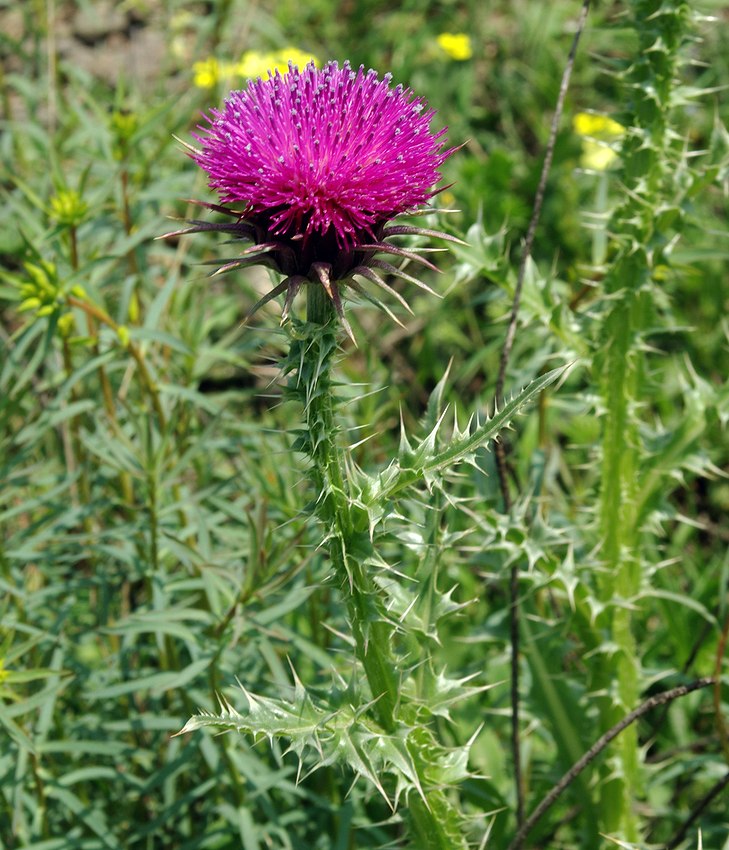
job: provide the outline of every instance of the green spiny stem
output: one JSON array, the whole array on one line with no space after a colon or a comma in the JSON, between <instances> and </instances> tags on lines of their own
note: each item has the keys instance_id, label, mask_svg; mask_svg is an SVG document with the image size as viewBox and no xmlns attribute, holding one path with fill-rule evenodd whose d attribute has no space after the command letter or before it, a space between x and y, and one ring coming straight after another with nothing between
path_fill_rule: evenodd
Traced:
<instances>
[{"instance_id":1,"label":"green spiny stem","mask_svg":"<svg viewBox=\"0 0 729 850\"><path fill-rule=\"evenodd\" d=\"M444 850L444 848L465 848L467 845L460 833L460 820L453 806L442 791L430 791L426 803L422 798L411 793L408 803L407 819L412 831L412 840L410 846L415 850Z\"/></svg>"},{"instance_id":2,"label":"green spiny stem","mask_svg":"<svg viewBox=\"0 0 729 850\"><path fill-rule=\"evenodd\" d=\"M616 598L627 601L640 590L640 576L635 567L635 524L633 513L636 502L637 433L636 424L630 413L631 402L635 399L635 362L630 304L631 296L626 296L625 302L616 307L606 323L608 345L603 392L607 412L603 437L603 485L600 504L605 572L601 590L602 597L608 602ZM638 673L635 660L636 648L632 632L630 610L618 606L613 612L610 626L617 653L615 669L600 671L601 688L608 692L602 708L602 726L608 728L634 707L638 699ZM604 784L600 809L605 831L620 832L630 842L638 839L637 822L631 808L631 801L638 789L639 779L638 741L635 728L631 726L615 746L621 766ZM616 676L616 690L611 693L612 675Z\"/></svg>"},{"instance_id":3,"label":"green spiny stem","mask_svg":"<svg viewBox=\"0 0 729 850\"><path fill-rule=\"evenodd\" d=\"M341 450L336 441L337 428L334 419L334 402L331 385L331 362L336 349L335 315L330 300L321 286L308 286L307 315L312 331L307 337L294 343L292 354L298 361L298 386L305 407L306 429L302 447L308 450L313 462L312 475L319 494L317 513L329 533L329 552L338 581L346 598L348 614L358 657L363 666L373 696L376 700L375 709L379 722L388 733L395 729L394 713L397 704L398 686L394 661L391 655L392 628L387 621L374 584L358 557L353 557L355 547L361 554L368 541L354 532L344 475L344 463Z\"/></svg>"},{"instance_id":4,"label":"green spiny stem","mask_svg":"<svg viewBox=\"0 0 729 850\"><path fill-rule=\"evenodd\" d=\"M632 122L623 145L625 199L614 215L610 230L624 237L604 284L614 300L603 327L602 355L599 359L604 416L600 521L604 570L599 591L604 602L618 601L605 622L616 650L614 661L596 672L592 687L607 694L601 709L603 727L610 727L627 711L632 711L639 699L639 661L629 605L641 589L641 574L638 550L640 517L641 451L638 411L646 397L641 334L649 327L652 315L651 270L663 261L662 248L669 236L657 230L655 213L671 189L669 116L679 54L687 19L687 4L681 0L635 0L630 4L640 47L636 58L625 76ZM614 761L601 791L601 828L633 842L639 839L639 820L632 806L641 793L639 744L635 728L630 728L614 746Z\"/></svg>"},{"instance_id":5,"label":"green spiny stem","mask_svg":"<svg viewBox=\"0 0 729 850\"><path fill-rule=\"evenodd\" d=\"M310 284L307 288L307 323L297 328L289 354L289 368L295 372L291 389L304 406L305 426L296 447L308 455L312 462L310 474L318 496L315 510L326 531L331 562L345 601L356 654L364 670L374 701L372 710L386 735L397 735L400 727L400 686L396 660L392 651L394 627L389 621L377 587L366 565L374 550L367 528L359 528L352 510L346 477L343 452L336 439L338 431L334 416L335 404L331 381L331 368L336 349L337 322L332 304L322 287ZM429 850L466 850L467 844L461 832L461 817L458 810L440 788L430 787L426 775L433 751L431 735L423 729L421 734L409 735L408 745L417 773L422 796L413 791L408 795L406 818L411 828L412 846Z\"/></svg>"}]
</instances>

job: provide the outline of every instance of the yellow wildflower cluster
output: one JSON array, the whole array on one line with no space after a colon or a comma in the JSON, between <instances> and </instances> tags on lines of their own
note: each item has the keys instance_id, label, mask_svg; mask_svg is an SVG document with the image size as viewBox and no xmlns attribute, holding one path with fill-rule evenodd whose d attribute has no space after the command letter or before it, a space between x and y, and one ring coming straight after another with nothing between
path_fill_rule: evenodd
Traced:
<instances>
[{"instance_id":1,"label":"yellow wildflower cluster","mask_svg":"<svg viewBox=\"0 0 729 850\"><path fill-rule=\"evenodd\" d=\"M266 52L252 50L246 51L238 62L221 61L213 57L193 64L194 83L197 87L206 89L214 87L220 80L230 80L235 78L254 79L276 71L286 72L289 62L301 68L311 61L318 66L319 59L311 54L294 47L287 47L279 50Z\"/></svg>"},{"instance_id":2,"label":"yellow wildflower cluster","mask_svg":"<svg viewBox=\"0 0 729 850\"><path fill-rule=\"evenodd\" d=\"M619 123L603 115L582 112L575 115L573 121L573 130L582 137L582 155L580 161L583 168L599 171L603 171L610 167L618 156L611 144L619 140L625 134L625 128Z\"/></svg>"},{"instance_id":3,"label":"yellow wildflower cluster","mask_svg":"<svg viewBox=\"0 0 729 850\"><path fill-rule=\"evenodd\" d=\"M464 61L472 58L472 49L470 37L464 33L450 33L446 32L439 35L436 40L440 48L452 59L458 61Z\"/></svg>"}]
</instances>

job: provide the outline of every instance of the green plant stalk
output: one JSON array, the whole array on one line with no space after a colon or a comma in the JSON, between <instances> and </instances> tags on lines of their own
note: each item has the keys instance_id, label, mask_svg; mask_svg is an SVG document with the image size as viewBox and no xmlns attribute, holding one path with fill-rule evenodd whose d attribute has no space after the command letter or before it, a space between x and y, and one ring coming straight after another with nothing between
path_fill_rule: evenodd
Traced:
<instances>
[{"instance_id":1,"label":"green plant stalk","mask_svg":"<svg viewBox=\"0 0 729 850\"><path fill-rule=\"evenodd\" d=\"M110 418L116 421L115 408L111 386L103 364L98 366L98 372L105 409ZM79 268L78 234L76 225L71 225L68 230L70 261L73 271L78 274ZM87 311L86 316L87 329L92 342L92 350L95 356L99 356L99 349L97 336L96 319Z\"/></svg>"},{"instance_id":2,"label":"green plant stalk","mask_svg":"<svg viewBox=\"0 0 729 850\"><path fill-rule=\"evenodd\" d=\"M149 535L149 546L148 559L152 568L145 578L145 591L149 602L153 608L157 608L156 599L160 593L155 578L164 575L159 543L160 530L159 521L159 505L160 485L157 458L153 449L152 424L148 421L146 440L147 445L146 458L147 511ZM160 668L165 671L178 671L182 669L177 645L168 633L157 632L156 636L159 653ZM180 692L183 705L187 711L194 711L194 706L188 692L184 688ZM172 710L171 693L166 691L163 698L168 708Z\"/></svg>"},{"instance_id":3,"label":"green plant stalk","mask_svg":"<svg viewBox=\"0 0 729 850\"><path fill-rule=\"evenodd\" d=\"M148 369L145 360L143 350L132 341L127 339L125 346L134 360L140 377L141 383L149 398L157 418L160 431L164 432L168 426L168 421L162 405L159 390ZM88 301L80 299L74 296L69 296L67 300L69 305L81 309L89 319L97 321L113 330L121 340L121 335L125 328L114 321L110 315L102 308ZM183 509L179 509L178 514L181 528L185 528L186 520ZM172 488L172 494L176 501L180 502L180 493L179 488L176 483ZM122 490L125 497L129 494L127 490ZM111 422L116 422L115 417L111 417ZM130 494L133 498L133 489Z\"/></svg>"},{"instance_id":4,"label":"green plant stalk","mask_svg":"<svg viewBox=\"0 0 729 850\"><path fill-rule=\"evenodd\" d=\"M228 736L226 741L222 741L222 757L230 779L232 792L236 807L240 808L245 803L246 792L238 770L231 755ZM221 690L218 678L218 664L225 645L221 641L209 668L208 674L212 704L214 704Z\"/></svg>"},{"instance_id":5,"label":"green plant stalk","mask_svg":"<svg viewBox=\"0 0 729 850\"><path fill-rule=\"evenodd\" d=\"M599 506L603 569L599 593L606 604L617 602L606 614L609 637L615 648L614 662L603 664L593 683L596 690L606 692L601 708L602 728L609 728L624 714L634 709L639 699L639 655L633 632L630 605L641 589L641 569L638 550L642 452L639 411L648 394L644 372L645 357L641 337L653 321L652 270L665 261L662 248L670 240L657 215L675 190L670 155L669 113L673 104L679 56L688 18L688 5L682 0L633 0L629 5L638 41L637 57L624 75L631 127L623 141L623 182L626 187L625 198L614 214L608 230L620 235L617 254L605 278L605 290L614 300L602 328L602 356L596 361L601 377L600 389L605 412L602 442L602 483ZM601 829L635 843L640 837L639 819L632 805L642 795L638 731L631 727L613 747L613 761L601 790Z\"/></svg>"},{"instance_id":6,"label":"green plant stalk","mask_svg":"<svg viewBox=\"0 0 729 850\"><path fill-rule=\"evenodd\" d=\"M132 215L129 188L129 181L128 142L121 145L121 157L120 182L122 206L122 219L125 232L128 237L132 235L134 227ZM134 297L139 299L139 292L140 272L135 249L130 247L126 255L129 272L135 277Z\"/></svg>"},{"instance_id":7,"label":"green plant stalk","mask_svg":"<svg viewBox=\"0 0 729 850\"><path fill-rule=\"evenodd\" d=\"M160 430L164 431L167 426L167 419L162 406L158 389L147 368L142 350L131 341L127 341L126 347L136 364L143 386L149 397L158 420ZM70 295L67 299L69 305L82 310L86 315L94 318L119 335L122 326L115 322L108 313L97 305Z\"/></svg>"},{"instance_id":8,"label":"green plant stalk","mask_svg":"<svg viewBox=\"0 0 729 850\"><path fill-rule=\"evenodd\" d=\"M97 371L102 392L102 398L107 415L116 427L117 419L113 393L109 379L103 364L99 364ZM78 234L76 225L72 225L68 228L70 260L71 266L74 272L79 272ZM132 505L134 501L132 480L130 474L125 471L121 471L118 477L120 488L125 505ZM86 323L89 336L92 341L91 345L93 354L98 357L99 353L96 318L90 312L85 312Z\"/></svg>"},{"instance_id":9,"label":"green plant stalk","mask_svg":"<svg viewBox=\"0 0 729 850\"><path fill-rule=\"evenodd\" d=\"M315 512L325 528L329 555L340 590L344 597L356 655L364 670L374 700L371 709L386 735L397 735L401 703L397 662L391 650L395 628L386 615L379 592L367 566L368 555L374 554L368 527L357 516L349 497L343 452L336 440L338 429L334 419L335 403L331 379L331 368L336 350L337 321L331 301L322 287L310 284L307 288L307 321L302 333L293 335L289 358L289 365L297 370L291 388L304 407L305 428L295 448L307 454L311 461L310 475L317 494ZM421 729L422 734L408 736L409 747L423 796L413 792L408 796L406 818L410 826L413 845L430 850L465 850L467 844L461 833L459 812L440 788L428 787L426 772L433 737L428 730Z\"/></svg>"},{"instance_id":10,"label":"green plant stalk","mask_svg":"<svg viewBox=\"0 0 729 850\"><path fill-rule=\"evenodd\" d=\"M334 421L334 402L331 384L331 362L336 349L336 330L334 309L322 286L307 286L307 320L316 330L308 339L295 341L299 362L298 381L303 382L305 416L309 451L312 461L312 478L319 494L316 511L329 533L328 550L336 575L346 599L348 614L358 658L362 664L373 696L377 699L374 710L384 730L391 734L395 728L395 711L398 699L398 682L390 649L394 629L385 619L374 583L359 559L352 557L351 548L355 536L344 476L344 464L341 451L336 441L337 428ZM366 546L368 539L358 541Z\"/></svg>"},{"instance_id":11,"label":"green plant stalk","mask_svg":"<svg viewBox=\"0 0 729 850\"><path fill-rule=\"evenodd\" d=\"M69 471L73 475L78 465L79 477L79 492L81 505L89 505L91 500L91 491L80 432L80 420L78 415L74 415L71 419L69 428L70 432L71 464ZM62 340L62 354L65 373L67 378L71 378L74 372L70 346L65 336ZM86 516L83 521L84 532L90 535L93 529L90 517ZM70 392L73 401L79 401L78 389L75 385Z\"/></svg>"},{"instance_id":12,"label":"green plant stalk","mask_svg":"<svg viewBox=\"0 0 729 850\"><path fill-rule=\"evenodd\" d=\"M613 311L606 323L607 349L602 392L606 408L603 438L602 488L600 502L601 527L603 538L602 559L605 571L600 594L607 603L618 600L629 601L640 590L640 572L635 560L635 520L638 438L637 427L630 408L636 397L636 353L632 351L634 330L631 306L632 296L628 295ZM619 605L611 613L610 628L616 649L615 664L606 664L600 676L600 689L608 692L601 711L603 728L610 728L637 704L639 696L639 680L630 609ZM628 841L638 841L638 822L632 810L632 802L640 783L638 740L635 727L630 727L613 747L621 768L613 771L602 787L600 810L603 828L610 833L618 832Z\"/></svg>"}]
</instances>

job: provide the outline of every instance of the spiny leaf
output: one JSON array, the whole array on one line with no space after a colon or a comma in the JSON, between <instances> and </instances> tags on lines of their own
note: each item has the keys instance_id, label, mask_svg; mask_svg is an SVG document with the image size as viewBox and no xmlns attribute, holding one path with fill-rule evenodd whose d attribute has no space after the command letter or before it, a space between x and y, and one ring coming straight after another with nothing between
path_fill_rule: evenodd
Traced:
<instances>
[{"instance_id":1,"label":"spiny leaf","mask_svg":"<svg viewBox=\"0 0 729 850\"><path fill-rule=\"evenodd\" d=\"M549 372L533 381L520 393L508 402L488 420L462 435L456 435L446 447L438 452L434 451L435 435L441 422L441 418L428 436L412 454L407 453L384 470L379 477L379 488L373 488L371 498L379 500L389 499L408 486L431 475L443 472L468 458L477 449L497 436L527 404L543 390L563 375L568 367L563 366Z\"/></svg>"},{"instance_id":2,"label":"spiny leaf","mask_svg":"<svg viewBox=\"0 0 729 850\"><path fill-rule=\"evenodd\" d=\"M304 776L322 767L336 763L345 765L372 784L394 810L401 795L415 792L424 802L427 798L426 775L429 787L441 789L467 776L468 746L450 749L438 745L424 726L399 723L393 735L385 735L368 711L372 703L353 705L357 700L351 689L331 691L327 707L315 704L297 676L291 700L275 699L250 693L241 685L247 705L242 714L224 697L219 694L220 712L203 711L190 718L177 736L204 728L222 731L235 731L271 740L282 738L289 742L288 752L294 752L302 763L307 754L313 763ZM449 697L445 702L454 702L463 695L456 694L466 680L448 684ZM419 742L424 735L430 740L427 764L420 764L422 749ZM387 792L383 778L388 773L395 781L395 794Z\"/></svg>"}]
</instances>

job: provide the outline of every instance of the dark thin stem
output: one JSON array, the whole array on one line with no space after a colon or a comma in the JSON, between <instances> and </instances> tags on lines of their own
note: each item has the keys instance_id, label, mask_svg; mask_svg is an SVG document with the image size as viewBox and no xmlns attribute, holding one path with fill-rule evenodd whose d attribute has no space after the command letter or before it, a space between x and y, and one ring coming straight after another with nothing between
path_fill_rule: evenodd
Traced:
<instances>
[{"instance_id":1,"label":"dark thin stem","mask_svg":"<svg viewBox=\"0 0 729 850\"><path fill-rule=\"evenodd\" d=\"M228 772L231 782L233 798L238 807L244 806L245 798L245 790L238 770L230 752L230 746L223 742L222 747L222 757ZM211 704L215 705L218 700L218 696L222 691L219 680L219 671L218 666L224 645L221 641L209 669L209 678L211 698Z\"/></svg>"},{"instance_id":2,"label":"dark thin stem","mask_svg":"<svg viewBox=\"0 0 729 850\"><path fill-rule=\"evenodd\" d=\"M599 738L587 752L567 771L562 778L543 799L530 816L518 830L508 850L520 850L528 834L539 820L571 783L610 743L616 737L636 720L655 708L699 689L713 685L715 681L713 677L704 677L686 685L677 687L651 697L624 717Z\"/></svg>"},{"instance_id":3,"label":"dark thin stem","mask_svg":"<svg viewBox=\"0 0 729 850\"><path fill-rule=\"evenodd\" d=\"M131 206L129 194L129 174L126 163L124 163L121 170L122 215L125 232L128 237L132 234L134 226L131 211ZM133 247L127 251L127 260L130 273L136 277L135 292L138 287L139 277L139 267L135 251Z\"/></svg>"},{"instance_id":4,"label":"dark thin stem","mask_svg":"<svg viewBox=\"0 0 729 850\"><path fill-rule=\"evenodd\" d=\"M48 820L48 815L47 798L40 765L40 760L37 753L31 751L30 756L31 771L36 790L38 805L38 809L41 814L41 835L45 838L50 838Z\"/></svg>"},{"instance_id":5,"label":"dark thin stem","mask_svg":"<svg viewBox=\"0 0 729 850\"><path fill-rule=\"evenodd\" d=\"M498 404L502 403L506 371L515 336L523 284L527 263L531 255L535 235L543 204L547 182L552 163L556 140L567 91L573 68L578 44L584 28L591 0L583 0L577 26L562 78L556 106L551 125L550 132L532 214L526 235L516 283L510 319L504 344L501 354L500 365L496 385L496 397Z\"/></svg>"},{"instance_id":6,"label":"dark thin stem","mask_svg":"<svg viewBox=\"0 0 729 850\"><path fill-rule=\"evenodd\" d=\"M527 263L530 257L544 199L548 177L551 167L559 126L579 41L585 25L591 0L584 0L575 33L563 74L539 182L521 257L513 299L511 313L501 354L495 392L496 408L501 407L508 363L515 337L523 285ZM519 702L519 564L513 564L510 570L509 586L510 604L511 680L511 710L512 756L516 793L516 813L517 823L520 827L524 820L524 788L521 765ZM508 480L508 470L505 441L495 441L495 457L497 472L505 513L510 513L512 502Z\"/></svg>"},{"instance_id":7,"label":"dark thin stem","mask_svg":"<svg viewBox=\"0 0 729 850\"><path fill-rule=\"evenodd\" d=\"M525 790L521 764L520 719L520 710L519 706L520 696L519 661L520 644L519 627L519 566L515 563L510 567L509 584L510 616L510 640L511 648L510 671L511 734L511 744L516 796L516 813L517 825L521 826L524 821L524 812Z\"/></svg>"},{"instance_id":8,"label":"dark thin stem","mask_svg":"<svg viewBox=\"0 0 729 850\"><path fill-rule=\"evenodd\" d=\"M699 818L702 813L713 801L729 784L729 771L724 775L697 804L685 822L673 838L666 846L666 850L673 850L682 843L691 825Z\"/></svg>"},{"instance_id":9,"label":"dark thin stem","mask_svg":"<svg viewBox=\"0 0 729 850\"><path fill-rule=\"evenodd\" d=\"M710 623L704 622L703 626L692 646L687 658L679 671L682 677L687 677L699 652L708 635L712 633L713 627ZM665 705L660 713L658 713L651 726L650 732L646 735L646 739L651 739L662 728L670 705ZM715 671L716 678L719 678L719 672ZM652 760L649 756L648 761Z\"/></svg>"}]
</instances>

